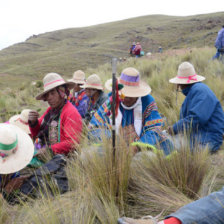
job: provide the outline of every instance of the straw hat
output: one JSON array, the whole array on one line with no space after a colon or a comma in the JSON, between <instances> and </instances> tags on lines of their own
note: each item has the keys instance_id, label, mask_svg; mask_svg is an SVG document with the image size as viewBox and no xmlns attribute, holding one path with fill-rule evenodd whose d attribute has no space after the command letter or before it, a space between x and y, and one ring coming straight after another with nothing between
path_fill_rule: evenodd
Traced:
<instances>
[{"instance_id":1,"label":"straw hat","mask_svg":"<svg viewBox=\"0 0 224 224\"><path fill-rule=\"evenodd\" d=\"M34 146L31 138L20 128L14 125L2 123L0 125L0 174L8 174L16 172L20 170L29 164L33 156L34 150Z\"/></svg>"},{"instance_id":2,"label":"straw hat","mask_svg":"<svg viewBox=\"0 0 224 224\"><path fill-rule=\"evenodd\" d=\"M120 77L116 79L118 79L118 83L123 84L124 87L120 90L120 94L122 94L127 97L141 97L150 94L151 90L150 86L146 83L145 82L140 80L140 76L139 71L134 68L130 67L128 67L123 70ZM112 91L112 79L110 79L106 81L105 86L108 90Z\"/></svg>"},{"instance_id":3,"label":"straw hat","mask_svg":"<svg viewBox=\"0 0 224 224\"><path fill-rule=\"evenodd\" d=\"M23 130L28 134L30 134L31 133L29 128L28 119L28 115L31 110L29 109L26 109L22 110L21 114L18 114L13 116L9 119L9 123L15 125L19 127Z\"/></svg>"},{"instance_id":4,"label":"straw hat","mask_svg":"<svg viewBox=\"0 0 224 224\"><path fill-rule=\"evenodd\" d=\"M72 88L74 87L74 83L70 82L65 82L65 80L61 77L62 76L56 73L49 73L47 74L46 74L43 80L44 87L44 91L40 94L36 96L36 99L39 100L43 100L44 95L51 90L59 86L66 84L69 87L67 88Z\"/></svg>"},{"instance_id":5,"label":"straw hat","mask_svg":"<svg viewBox=\"0 0 224 224\"><path fill-rule=\"evenodd\" d=\"M73 77L74 78L67 80L70 82L72 82L78 84L85 84L85 74L82 70L78 70L74 72Z\"/></svg>"},{"instance_id":6,"label":"straw hat","mask_svg":"<svg viewBox=\"0 0 224 224\"><path fill-rule=\"evenodd\" d=\"M103 89L102 83L100 78L97 74L93 74L89 76L86 81L84 85L80 86L82 88L88 88L100 90L104 90Z\"/></svg>"},{"instance_id":7,"label":"straw hat","mask_svg":"<svg viewBox=\"0 0 224 224\"><path fill-rule=\"evenodd\" d=\"M205 77L198 75L195 71L194 67L191 63L187 62L184 62L180 64L178 68L178 72L176 77L169 80L170 83L179 84L190 84L203 81L204 79L205 81Z\"/></svg>"}]
</instances>

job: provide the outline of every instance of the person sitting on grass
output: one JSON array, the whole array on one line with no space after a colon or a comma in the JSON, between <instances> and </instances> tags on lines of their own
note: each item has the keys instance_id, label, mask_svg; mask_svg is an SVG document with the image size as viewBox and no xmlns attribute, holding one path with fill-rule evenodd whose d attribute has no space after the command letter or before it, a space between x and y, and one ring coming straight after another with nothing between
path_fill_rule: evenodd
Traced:
<instances>
[{"instance_id":1,"label":"person sitting on grass","mask_svg":"<svg viewBox=\"0 0 224 224\"><path fill-rule=\"evenodd\" d=\"M35 111L29 111L28 120L32 138L41 146L37 151L37 153L33 156L42 159L46 158L47 154L51 154L51 158L33 173L29 175L19 188L19 193L11 192L6 196L7 202L13 205L27 200L30 197L36 198L39 192L45 191L48 189L50 193L58 192L60 193L64 193L68 191L68 181L65 169L67 161L66 156L76 148L80 141L82 129L82 119L76 108L66 99L69 94L69 91L67 86L73 84L68 82L66 83L60 75L56 73L49 73L43 78L44 91L35 98L38 100L42 100L47 101L50 106L39 119L39 113ZM57 186L52 192L52 187L46 182L46 178L50 179Z\"/></svg>"},{"instance_id":2,"label":"person sitting on grass","mask_svg":"<svg viewBox=\"0 0 224 224\"><path fill-rule=\"evenodd\" d=\"M70 102L75 106L82 117L83 118L85 118L85 115L87 111L89 102L89 99L85 92L85 89L82 89L80 86L84 84L85 84L85 74L83 71L79 70L78 70L74 72L73 77L72 79L68 80L69 81L73 83L74 83L73 92L73 94L70 99Z\"/></svg>"},{"instance_id":3,"label":"person sitting on grass","mask_svg":"<svg viewBox=\"0 0 224 224\"><path fill-rule=\"evenodd\" d=\"M136 44L137 43L133 42L129 50L130 55L133 56L134 55L134 51Z\"/></svg>"},{"instance_id":4,"label":"person sitting on grass","mask_svg":"<svg viewBox=\"0 0 224 224\"><path fill-rule=\"evenodd\" d=\"M139 71L132 67L128 67L122 71L121 76L117 79L119 85L123 85L123 87L119 92L121 101L116 102L116 134L121 135L126 142L131 143L135 152L138 152L139 147L148 146L155 149L155 146L159 146L162 150L163 148L165 154L168 155L172 149L172 144L166 137L162 132L162 128L163 120L160 115L154 98L150 95L151 89L149 85L141 80L140 77ZM110 128L112 123L111 116L111 98L105 102L94 115L90 122L89 129L90 127L90 138L92 134L94 139L101 139L102 132L102 128ZM112 81L110 78L105 84L106 88L111 91L112 89Z\"/></svg>"},{"instance_id":5,"label":"person sitting on grass","mask_svg":"<svg viewBox=\"0 0 224 224\"><path fill-rule=\"evenodd\" d=\"M17 126L27 133L31 138L31 133L29 127L28 119L29 113L32 110L30 109L23 109L20 114L12 115L14 116L10 117L9 121L5 122L6 123L12 124ZM42 165L43 165L43 161L42 161L35 156L37 152L37 149L38 147L36 143L34 143L34 156L30 162L27 166L28 167L32 168L36 168ZM25 169L22 170L25 171Z\"/></svg>"},{"instance_id":6,"label":"person sitting on grass","mask_svg":"<svg viewBox=\"0 0 224 224\"><path fill-rule=\"evenodd\" d=\"M168 81L177 85L177 89L180 88L182 92L186 97L182 105L180 112L180 119L172 126L168 127L168 133L171 135L176 135L181 138L179 134L187 133L190 138L190 142L191 148L197 145L201 148L208 147L211 152L214 152L218 150L222 144L223 140L224 126L224 113L220 102L210 88L206 85L201 82L206 79L196 73L194 67L190 62L184 62L179 65L178 72L177 76Z\"/></svg>"},{"instance_id":7,"label":"person sitting on grass","mask_svg":"<svg viewBox=\"0 0 224 224\"><path fill-rule=\"evenodd\" d=\"M148 219L135 219L124 217L118 219L118 224L174 224L210 224L223 224L224 222L224 186L220 191L214 192L207 196L195 201L188 204L180 208L180 209L173 213L169 215L163 221L157 222L152 216L148 216L147 215Z\"/></svg>"},{"instance_id":8,"label":"person sitting on grass","mask_svg":"<svg viewBox=\"0 0 224 224\"><path fill-rule=\"evenodd\" d=\"M13 191L19 188L27 177L28 176L21 176L19 171L26 167L30 162L33 156L34 152L34 146L32 140L27 133L17 126L9 124L1 123L0 126L0 193L5 197Z\"/></svg>"},{"instance_id":9,"label":"person sitting on grass","mask_svg":"<svg viewBox=\"0 0 224 224\"><path fill-rule=\"evenodd\" d=\"M89 98L89 102L86 114L85 115L85 123L88 124L91 119L93 115L104 102L108 99L108 95L103 91L103 86L100 77L96 74L91 74L87 79L84 85L80 86L80 87L85 89L86 94Z\"/></svg>"},{"instance_id":10,"label":"person sitting on grass","mask_svg":"<svg viewBox=\"0 0 224 224\"><path fill-rule=\"evenodd\" d=\"M44 91L35 98L39 100L47 101L50 106L39 119L39 115L37 111L30 111L28 121L32 137L40 144L40 148L37 153L36 156L44 155L47 151L48 148L52 154L62 154L67 155L74 149L74 145L79 143L82 130L82 120L80 115L75 107L66 99L69 94L68 85L72 86L72 83L66 82L64 80L59 74L55 73L48 73L43 80L44 87Z\"/></svg>"}]
</instances>

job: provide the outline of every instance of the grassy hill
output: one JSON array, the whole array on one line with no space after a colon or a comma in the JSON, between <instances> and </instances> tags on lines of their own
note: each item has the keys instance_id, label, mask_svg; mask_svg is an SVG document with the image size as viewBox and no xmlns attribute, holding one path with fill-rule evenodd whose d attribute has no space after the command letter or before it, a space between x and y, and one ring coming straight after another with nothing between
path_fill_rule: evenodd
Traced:
<instances>
[{"instance_id":1,"label":"grassy hill","mask_svg":"<svg viewBox=\"0 0 224 224\"><path fill-rule=\"evenodd\" d=\"M164 50L193 47L201 47L208 46L213 47L217 33L223 24L224 18L224 12L183 17L159 15L151 15L88 27L67 29L31 36L24 42L13 45L0 51L0 86L9 85L18 85L17 81L42 79L43 75L48 72L57 72L70 77L76 69L81 69L85 70L90 67L95 68L99 65L111 61L111 57L129 57L128 52L130 44L134 41L140 41L145 52L156 52L161 44Z\"/></svg>"}]
</instances>

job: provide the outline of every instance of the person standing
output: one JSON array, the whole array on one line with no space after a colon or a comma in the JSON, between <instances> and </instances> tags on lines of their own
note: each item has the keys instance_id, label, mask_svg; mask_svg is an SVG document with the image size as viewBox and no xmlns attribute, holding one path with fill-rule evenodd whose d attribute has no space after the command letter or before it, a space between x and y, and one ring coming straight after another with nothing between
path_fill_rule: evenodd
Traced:
<instances>
[{"instance_id":1,"label":"person standing","mask_svg":"<svg viewBox=\"0 0 224 224\"><path fill-rule=\"evenodd\" d=\"M219 59L220 55L223 55L224 53L224 26L223 24L222 29L219 30L215 43L215 46L217 50L216 54L213 56L213 60L215 59Z\"/></svg>"}]
</instances>

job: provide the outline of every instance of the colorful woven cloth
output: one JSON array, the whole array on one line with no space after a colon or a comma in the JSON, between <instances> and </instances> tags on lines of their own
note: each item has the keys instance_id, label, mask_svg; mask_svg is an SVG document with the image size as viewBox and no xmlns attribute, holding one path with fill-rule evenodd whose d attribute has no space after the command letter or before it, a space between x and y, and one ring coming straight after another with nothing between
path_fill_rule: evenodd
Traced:
<instances>
[{"instance_id":1,"label":"colorful woven cloth","mask_svg":"<svg viewBox=\"0 0 224 224\"><path fill-rule=\"evenodd\" d=\"M137 105L132 109L125 109L120 101L119 108L122 115L122 119L121 117L119 132L117 130L117 134L121 132L125 132L124 134L125 138L130 140L133 142L139 142L146 143L152 145L156 145L162 148L165 154L169 154L173 147L171 143L162 132L161 126L163 125L163 120L160 115L156 104L154 98L150 95L149 95L139 98L141 110L137 109ZM92 118L90 122L90 127L94 130L90 132L90 136L91 134L98 135L93 137L99 140L102 133L102 127L110 129L111 125L111 113L108 113L109 100L102 105ZM116 122L119 123L119 114L116 119ZM140 123L135 121L140 119ZM140 115L136 115L136 113L141 113ZM138 129L141 124L140 130Z\"/></svg>"}]
</instances>

